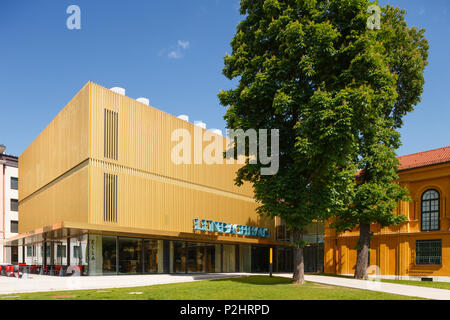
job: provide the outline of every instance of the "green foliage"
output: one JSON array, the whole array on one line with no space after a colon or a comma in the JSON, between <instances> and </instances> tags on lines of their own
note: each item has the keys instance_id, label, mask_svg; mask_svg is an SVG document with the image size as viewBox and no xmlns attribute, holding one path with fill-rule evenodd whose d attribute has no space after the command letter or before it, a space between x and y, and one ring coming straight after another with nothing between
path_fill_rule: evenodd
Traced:
<instances>
[{"instance_id":1,"label":"green foliage","mask_svg":"<svg viewBox=\"0 0 450 320\"><path fill-rule=\"evenodd\" d=\"M288 245L294 248L304 248L309 244L308 242L303 240L298 240L300 241L293 241Z\"/></svg>"},{"instance_id":2,"label":"green foliage","mask_svg":"<svg viewBox=\"0 0 450 320\"><path fill-rule=\"evenodd\" d=\"M382 8L381 30L369 31L365 26L368 18L367 8L374 3L364 0L241 0L241 14L246 16L239 24L231 45L233 54L225 56L224 75L230 79L238 78L239 82L236 88L218 93L221 104L228 107L225 118L228 128L245 130L250 128L280 129L280 170L273 176L260 176L260 164L246 164L237 173L236 182L239 186L245 181L252 183L259 206L258 212L263 215L281 217L288 226L301 229L315 219L324 220L334 216L336 220L333 226L340 230L347 230L363 222L387 225L401 222L404 217L395 216L393 212L399 200L407 200L406 190L393 182L397 177L397 161L394 150L400 146L400 137L397 130L402 124L402 118L419 102L424 82L423 71L426 64L428 45L423 36L425 31L407 28L403 11L389 6ZM364 169L355 182L355 173L357 168Z\"/></svg>"}]
</instances>

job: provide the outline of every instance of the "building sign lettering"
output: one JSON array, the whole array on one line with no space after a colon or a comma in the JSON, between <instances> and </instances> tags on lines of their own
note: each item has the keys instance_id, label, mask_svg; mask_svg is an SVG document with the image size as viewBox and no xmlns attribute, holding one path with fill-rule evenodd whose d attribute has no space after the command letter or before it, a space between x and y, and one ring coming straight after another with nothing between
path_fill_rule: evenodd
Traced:
<instances>
[{"instance_id":1,"label":"building sign lettering","mask_svg":"<svg viewBox=\"0 0 450 320\"><path fill-rule=\"evenodd\" d=\"M206 220L194 219L194 230L223 233L228 234L235 234L240 235L262 237L267 238L270 236L268 228L263 228L251 226L232 224L221 222Z\"/></svg>"}]
</instances>

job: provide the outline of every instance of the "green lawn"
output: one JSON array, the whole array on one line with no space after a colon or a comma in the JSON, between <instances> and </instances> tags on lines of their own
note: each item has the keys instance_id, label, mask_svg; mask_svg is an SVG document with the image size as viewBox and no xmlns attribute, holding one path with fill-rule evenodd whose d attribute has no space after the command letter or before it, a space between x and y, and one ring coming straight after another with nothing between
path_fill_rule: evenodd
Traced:
<instances>
[{"instance_id":1,"label":"green lawn","mask_svg":"<svg viewBox=\"0 0 450 320\"><path fill-rule=\"evenodd\" d=\"M291 285L291 279L279 277L257 276L213 280L206 280L194 282L127 288L67 291L35 293L29 293L6 295L0 295L0 300L53 300L58 299L65 300L69 299L80 300L174 300L182 299L189 300L394 300L419 299L399 295L318 284L309 282L302 286Z\"/></svg>"},{"instance_id":2,"label":"green lawn","mask_svg":"<svg viewBox=\"0 0 450 320\"><path fill-rule=\"evenodd\" d=\"M424 281L402 280L397 280L381 279L381 282L409 285L425 287L444 289L450 290L450 282L438 282ZM349 278L353 279L353 277L351 276L338 275L328 274L315 274L318 275L327 276L338 277Z\"/></svg>"}]
</instances>

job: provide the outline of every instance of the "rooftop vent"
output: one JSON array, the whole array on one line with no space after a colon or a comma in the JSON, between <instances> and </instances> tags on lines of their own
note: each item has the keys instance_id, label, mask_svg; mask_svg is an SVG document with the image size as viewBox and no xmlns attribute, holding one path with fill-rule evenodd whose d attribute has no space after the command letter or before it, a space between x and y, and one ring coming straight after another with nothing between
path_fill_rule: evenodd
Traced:
<instances>
[{"instance_id":1,"label":"rooftop vent","mask_svg":"<svg viewBox=\"0 0 450 320\"><path fill-rule=\"evenodd\" d=\"M3 153L6 148L4 145L0 144L0 154L4 154Z\"/></svg>"},{"instance_id":2,"label":"rooftop vent","mask_svg":"<svg viewBox=\"0 0 450 320\"><path fill-rule=\"evenodd\" d=\"M222 131L223 130L217 129L209 129L209 130L218 135L223 136Z\"/></svg>"},{"instance_id":3,"label":"rooftop vent","mask_svg":"<svg viewBox=\"0 0 450 320\"><path fill-rule=\"evenodd\" d=\"M195 125L204 129L206 129L206 123L205 123L201 121L194 121L194 125Z\"/></svg>"},{"instance_id":4,"label":"rooftop vent","mask_svg":"<svg viewBox=\"0 0 450 320\"><path fill-rule=\"evenodd\" d=\"M127 91L123 88L119 87L114 87L110 89L110 90L119 94L125 96L126 92Z\"/></svg>"},{"instance_id":5,"label":"rooftop vent","mask_svg":"<svg viewBox=\"0 0 450 320\"><path fill-rule=\"evenodd\" d=\"M179 115L178 118L187 122L189 121L189 116L187 115Z\"/></svg>"},{"instance_id":6,"label":"rooftop vent","mask_svg":"<svg viewBox=\"0 0 450 320\"><path fill-rule=\"evenodd\" d=\"M149 105L149 100L148 98L140 97L142 98L137 98L136 101L140 102L147 105L148 107Z\"/></svg>"}]
</instances>

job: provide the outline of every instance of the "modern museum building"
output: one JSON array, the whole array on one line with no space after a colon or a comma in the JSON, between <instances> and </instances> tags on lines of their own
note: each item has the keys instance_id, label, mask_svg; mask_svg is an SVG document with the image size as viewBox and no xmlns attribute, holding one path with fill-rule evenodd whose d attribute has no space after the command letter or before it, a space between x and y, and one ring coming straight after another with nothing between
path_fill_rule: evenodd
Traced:
<instances>
[{"instance_id":1,"label":"modern museum building","mask_svg":"<svg viewBox=\"0 0 450 320\"><path fill-rule=\"evenodd\" d=\"M181 141L176 133L180 129L192 137L201 134L200 146L193 146L203 150L213 141L225 149L228 140L216 131L206 130L203 123L191 124L186 117L176 117L150 106L146 98L133 99L125 95L124 89L118 88L108 89L89 81L19 157L19 234L7 241L6 246L19 247L17 260L11 263L25 264L43 274L54 274L76 268L84 275L161 273L246 272L267 272L269 268L269 255L272 247L274 272L291 272L293 268L293 252L288 242L289 233L280 221L259 216L251 185L236 186L234 181L239 164L209 164L204 162L174 163L173 158L174 147ZM319 271L323 266L323 226L319 224L310 227L306 238L311 244L305 251L305 271ZM195 150L188 156L195 158Z\"/></svg>"}]
</instances>

